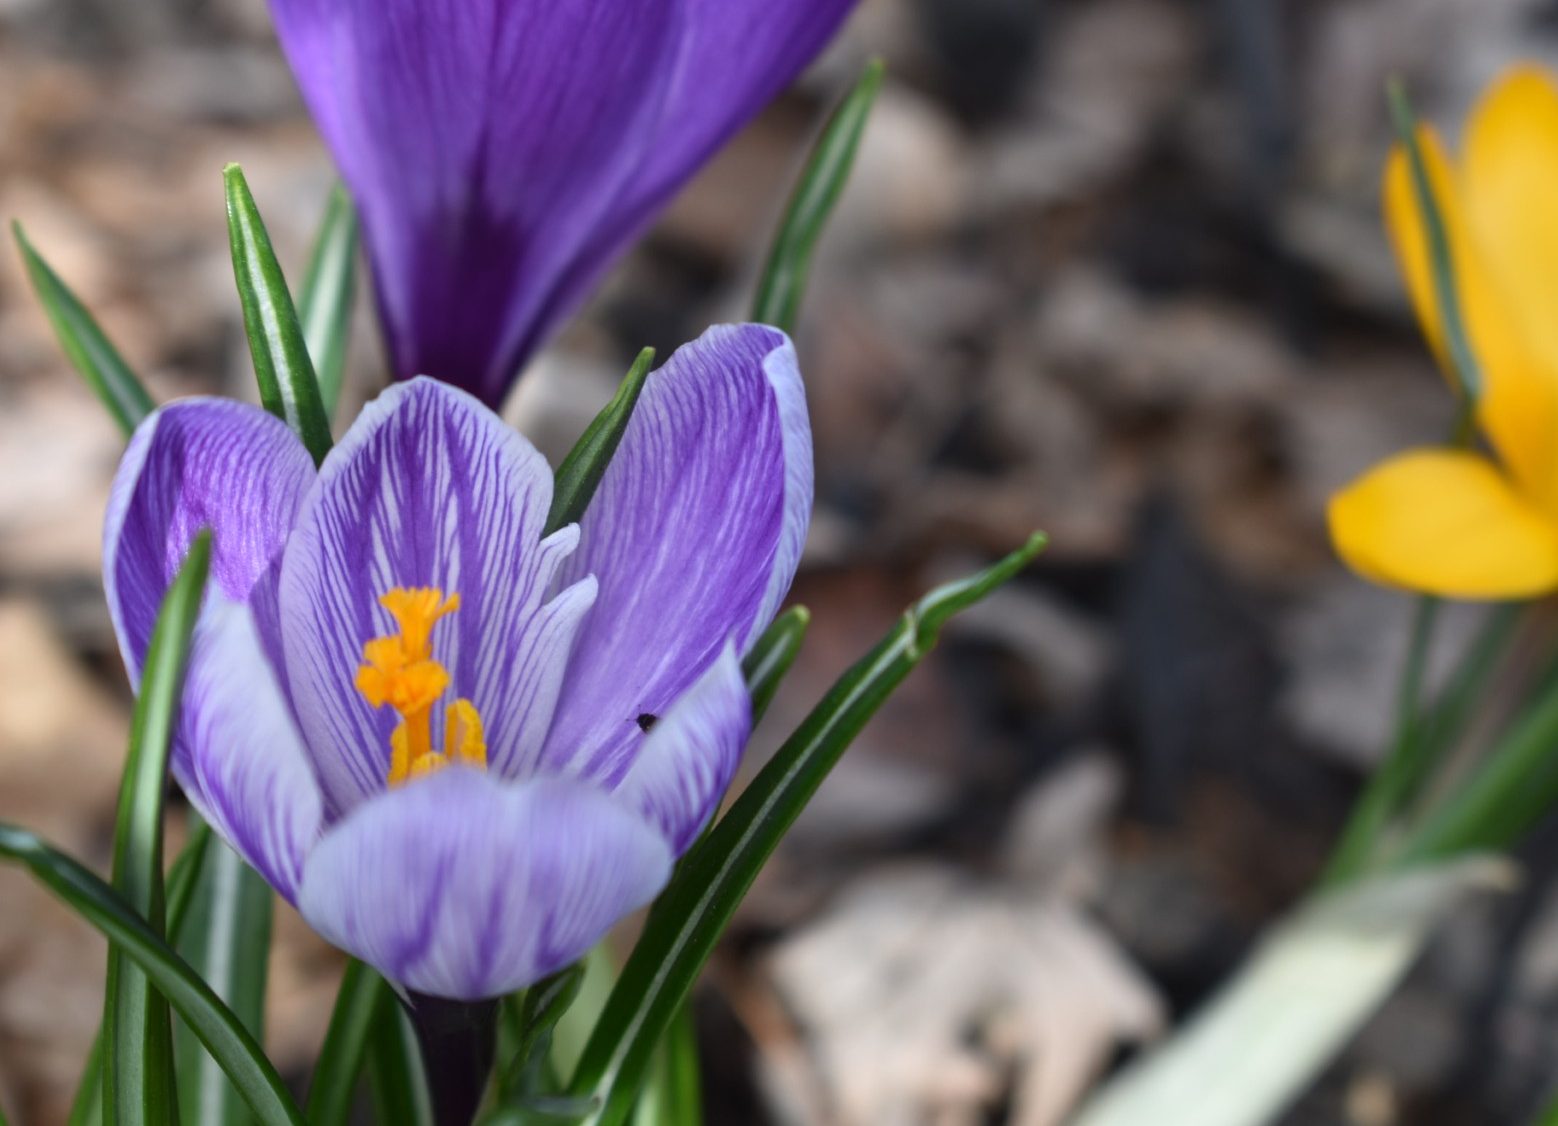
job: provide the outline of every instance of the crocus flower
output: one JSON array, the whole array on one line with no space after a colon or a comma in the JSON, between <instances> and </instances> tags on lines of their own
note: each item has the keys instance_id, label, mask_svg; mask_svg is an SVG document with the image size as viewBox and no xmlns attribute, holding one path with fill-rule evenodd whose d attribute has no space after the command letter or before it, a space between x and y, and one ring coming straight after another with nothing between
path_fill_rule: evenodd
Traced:
<instances>
[{"instance_id":1,"label":"crocus flower","mask_svg":"<svg viewBox=\"0 0 1558 1126\"><path fill-rule=\"evenodd\" d=\"M623 441L582 521L542 538L554 482L542 455L468 393L423 377L391 387L365 409L317 471L290 429L258 408L222 399L187 399L159 409L135 433L114 483L105 529L105 586L131 679L138 675L158 604L197 530L213 528L211 582L192 650L172 770L196 809L325 937L413 991L465 1001L498 996L577 959L622 915L652 899L723 795L750 730L750 702L738 659L774 615L796 569L811 506L811 436L793 350L781 332L760 325L712 328L649 377Z\"/></svg>"},{"instance_id":2,"label":"crocus flower","mask_svg":"<svg viewBox=\"0 0 1558 1126\"><path fill-rule=\"evenodd\" d=\"M855 0L270 0L276 27L304 96L357 204L364 224L387 346L397 376L429 375L465 388L490 405L498 406L526 358L554 325L580 302L613 259L708 157L796 75L836 30Z\"/></svg>"},{"instance_id":3,"label":"crocus flower","mask_svg":"<svg viewBox=\"0 0 1558 1126\"><path fill-rule=\"evenodd\" d=\"M1558 223L1553 222L1553 186L1558 183L1558 90L1544 72L1522 66L1507 73L1484 94L1466 126L1461 159L1453 164L1430 130L1420 136L1436 205L1444 216L1462 315L1483 383L1475 417L1488 449L1420 448L1389 458L1332 499L1329 515L1332 537L1342 558L1361 574L1387 584L1440 595L1479 598L1525 598L1558 589L1558 316ZM1386 219L1424 331L1442 358L1446 348L1434 294L1430 259L1406 155L1398 148L1387 164L1384 189Z\"/></svg>"}]
</instances>

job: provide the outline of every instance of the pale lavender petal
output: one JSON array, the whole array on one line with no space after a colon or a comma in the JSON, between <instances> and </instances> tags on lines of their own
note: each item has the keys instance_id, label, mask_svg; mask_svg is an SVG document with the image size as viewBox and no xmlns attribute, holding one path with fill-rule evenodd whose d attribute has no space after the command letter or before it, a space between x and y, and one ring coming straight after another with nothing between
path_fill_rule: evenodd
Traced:
<instances>
[{"instance_id":1,"label":"pale lavender petal","mask_svg":"<svg viewBox=\"0 0 1558 1126\"><path fill-rule=\"evenodd\" d=\"M545 599L559 565L577 540L577 532L565 528L543 543L539 537L551 502L552 480L547 463L529 443L468 394L425 378L393 387L370 404L322 464L316 485L306 498L282 567L280 600L291 696L334 816L384 786L395 714L370 707L353 685L365 641L394 631L378 597L397 587L435 587L461 598L461 608L433 630L434 655L452 674L448 698L469 697L485 720L490 759L503 765L536 758L534 746L549 725L559 682L580 619L593 601L594 581L586 576L549 606Z\"/></svg>"},{"instance_id":2,"label":"pale lavender petal","mask_svg":"<svg viewBox=\"0 0 1558 1126\"><path fill-rule=\"evenodd\" d=\"M488 774L455 765L365 802L327 833L307 861L300 902L302 914L321 935L411 990L470 1001L503 994L531 983L581 957L620 918L651 900L668 878L672 856L660 834L626 805L588 784L551 778L508 784Z\"/></svg>"},{"instance_id":3,"label":"pale lavender petal","mask_svg":"<svg viewBox=\"0 0 1558 1126\"><path fill-rule=\"evenodd\" d=\"M583 520L581 545L562 570L562 582L593 573L601 584L598 599L581 632L542 759L553 769L585 774L613 785L622 777L644 739L638 716L663 716L733 639L743 653L772 618L795 575L812 503L811 442L803 391L792 347L781 331L747 324L713 328L650 376L623 440Z\"/></svg>"},{"instance_id":4,"label":"pale lavender petal","mask_svg":"<svg viewBox=\"0 0 1558 1126\"><path fill-rule=\"evenodd\" d=\"M854 0L553 0L270 0L278 32L306 99L363 215L393 367L402 378L423 373L458 384L496 405L548 329L573 309L605 267L703 161L811 60L846 15Z\"/></svg>"},{"instance_id":5,"label":"pale lavender petal","mask_svg":"<svg viewBox=\"0 0 1558 1126\"><path fill-rule=\"evenodd\" d=\"M131 683L138 683L140 668L159 606L195 535L204 527L212 528L213 542L210 576L213 587L232 600L254 602L267 652L276 657L275 567L304 495L315 474L309 454L284 423L256 407L225 399L201 398L178 401L153 412L135 432L115 476L104 526L104 580L109 608Z\"/></svg>"},{"instance_id":6,"label":"pale lavender petal","mask_svg":"<svg viewBox=\"0 0 1558 1126\"><path fill-rule=\"evenodd\" d=\"M320 833L323 799L274 671L264 655L251 609L216 594L209 599L198 622L187 673L181 717L171 763L172 772L194 806L218 834L290 902L296 903L305 858Z\"/></svg>"},{"instance_id":7,"label":"pale lavender petal","mask_svg":"<svg viewBox=\"0 0 1558 1126\"><path fill-rule=\"evenodd\" d=\"M665 836L678 856L692 844L718 806L735 773L751 729L751 700L735 648L728 645L706 674L653 725L629 771L614 793L641 811Z\"/></svg>"}]
</instances>

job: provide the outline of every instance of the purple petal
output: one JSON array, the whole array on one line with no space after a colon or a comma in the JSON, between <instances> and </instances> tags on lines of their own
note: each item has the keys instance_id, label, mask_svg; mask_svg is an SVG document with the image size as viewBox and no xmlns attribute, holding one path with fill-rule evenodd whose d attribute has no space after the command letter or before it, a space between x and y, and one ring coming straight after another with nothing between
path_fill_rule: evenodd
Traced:
<instances>
[{"instance_id":1,"label":"purple petal","mask_svg":"<svg viewBox=\"0 0 1558 1126\"><path fill-rule=\"evenodd\" d=\"M138 683L140 667L161 600L199 529L208 526L214 531L210 581L226 598L253 602L268 653L276 656L275 564L315 471L308 453L284 423L256 407L220 398L177 401L152 413L135 432L115 476L106 516L104 538L104 580L109 607L131 682Z\"/></svg>"},{"instance_id":2,"label":"purple petal","mask_svg":"<svg viewBox=\"0 0 1558 1126\"><path fill-rule=\"evenodd\" d=\"M469 395L431 380L420 379L391 388L370 404L323 463L316 485L306 498L282 566L280 598L288 677L296 710L333 814L384 786L395 714L369 705L353 685L365 641L394 631L378 597L396 587L435 587L461 598L461 608L433 631L434 655L452 675L448 698L469 697L485 722L490 760L498 764L532 761L551 717L560 678L580 619L593 601L594 581L586 576L548 605L544 600L557 568L577 540L573 528L539 540L553 491L550 469L535 448Z\"/></svg>"},{"instance_id":3,"label":"purple petal","mask_svg":"<svg viewBox=\"0 0 1558 1126\"><path fill-rule=\"evenodd\" d=\"M299 904L303 915L323 936L410 989L448 998L474 1000L499 995L532 983L583 955L620 918L651 900L668 878L672 858L661 836L628 807L590 785L550 778L509 785L490 775L456 765L364 803L326 835L308 860Z\"/></svg>"},{"instance_id":4,"label":"purple petal","mask_svg":"<svg viewBox=\"0 0 1558 1126\"><path fill-rule=\"evenodd\" d=\"M306 99L363 215L383 319L397 375L427 374L458 384L496 405L546 331L572 309L622 246L721 143L797 74L838 26L853 0L559 0L546 4L513 0L270 0L277 29Z\"/></svg>"},{"instance_id":5,"label":"purple petal","mask_svg":"<svg viewBox=\"0 0 1558 1126\"><path fill-rule=\"evenodd\" d=\"M495 405L512 380L522 328L534 316L549 279L563 270L636 167L665 84L658 67L674 50L679 0L573 0L544 4L496 0L467 0L457 5L426 0L271 0L279 34L304 93L363 215L388 341L398 375L428 374L464 386Z\"/></svg>"},{"instance_id":6,"label":"purple petal","mask_svg":"<svg viewBox=\"0 0 1558 1126\"><path fill-rule=\"evenodd\" d=\"M714 812L733 778L751 729L751 700L734 646L728 646L703 677L653 725L634 762L616 791L616 796L641 810L664 834L678 856L690 846Z\"/></svg>"},{"instance_id":7,"label":"purple petal","mask_svg":"<svg viewBox=\"0 0 1558 1126\"><path fill-rule=\"evenodd\" d=\"M663 716L710 666L730 640L743 653L775 614L798 565L812 503L811 439L800 378L790 341L776 329L750 325L714 327L650 376L619 448L583 520L581 545L562 570L562 582L593 573L601 584L596 605L581 631L542 759L553 769L583 773L612 785L622 776L645 737L636 720L641 715Z\"/></svg>"},{"instance_id":8,"label":"purple petal","mask_svg":"<svg viewBox=\"0 0 1558 1126\"><path fill-rule=\"evenodd\" d=\"M264 656L251 608L216 595L208 601L197 626L184 692L182 713L171 768L183 791L213 829L290 902L296 903L305 857L320 833L323 803L311 766L272 668Z\"/></svg>"},{"instance_id":9,"label":"purple petal","mask_svg":"<svg viewBox=\"0 0 1558 1126\"><path fill-rule=\"evenodd\" d=\"M531 328L521 355L540 346L548 332L579 305L618 255L651 222L659 211L707 160L797 76L835 34L857 0L683 0L684 30L670 74L670 86L653 128L655 140L606 221L597 225L592 238L554 287L543 317Z\"/></svg>"}]
</instances>

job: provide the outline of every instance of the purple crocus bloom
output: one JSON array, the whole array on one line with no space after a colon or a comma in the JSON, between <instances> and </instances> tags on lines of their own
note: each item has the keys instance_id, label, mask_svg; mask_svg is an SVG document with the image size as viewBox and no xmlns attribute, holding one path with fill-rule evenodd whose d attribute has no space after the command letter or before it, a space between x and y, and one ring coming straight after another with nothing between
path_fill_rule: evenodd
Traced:
<instances>
[{"instance_id":1,"label":"purple crocus bloom","mask_svg":"<svg viewBox=\"0 0 1558 1126\"><path fill-rule=\"evenodd\" d=\"M191 656L172 770L197 810L324 936L411 990L464 1001L498 996L577 959L620 917L651 899L718 804L748 737L752 710L738 660L774 615L796 570L812 501L811 438L794 350L778 330L753 325L715 327L650 376L622 443L582 521L542 538L554 482L542 455L469 394L428 378L395 385L368 406L317 470L287 426L257 408L224 399L187 399L157 410L135 433L115 481L105 528L105 587L131 679L137 679L159 602L199 528L214 529L211 582Z\"/></svg>"},{"instance_id":2,"label":"purple crocus bloom","mask_svg":"<svg viewBox=\"0 0 1558 1126\"><path fill-rule=\"evenodd\" d=\"M801 70L835 32L855 0L270 0L276 27L304 95L362 215L392 367L399 377L423 374L462 386L493 407L500 403L526 358L561 319L573 310L617 255L703 162Z\"/></svg>"}]
</instances>

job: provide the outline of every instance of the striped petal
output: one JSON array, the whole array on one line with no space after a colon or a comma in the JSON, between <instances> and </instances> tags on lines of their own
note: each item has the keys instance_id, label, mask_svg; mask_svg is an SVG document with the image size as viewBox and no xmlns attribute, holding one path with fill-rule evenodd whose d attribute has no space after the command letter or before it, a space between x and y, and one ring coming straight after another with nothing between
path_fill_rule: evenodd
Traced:
<instances>
[{"instance_id":1,"label":"striped petal","mask_svg":"<svg viewBox=\"0 0 1558 1126\"><path fill-rule=\"evenodd\" d=\"M421 379L393 387L368 406L321 466L317 483L305 501L283 564L280 593L287 668L295 706L332 811L338 815L384 785L395 713L371 708L353 684L365 641L392 632L390 616L377 599L396 587L434 587L461 598L460 610L433 632L434 655L451 674L449 698L469 697L484 719L490 761L505 768L535 760L551 718L558 686L580 619L594 599L594 581L585 575L549 603L545 596L561 563L577 541L577 530L566 529L540 540L552 490L550 469L532 446L471 396L433 380Z\"/></svg>"},{"instance_id":2,"label":"striped petal","mask_svg":"<svg viewBox=\"0 0 1558 1126\"><path fill-rule=\"evenodd\" d=\"M622 778L645 740L638 716L662 716L706 672L731 640L743 653L775 614L795 574L809 520L813 482L809 423L794 350L783 333L763 325L714 327L649 377L625 436L581 524L581 544L562 571L564 583L592 573L601 584L596 605L581 631L543 758L548 768L584 774L612 786Z\"/></svg>"},{"instance_id":3,"label":"striped petal","mask_svg":"<svg viewBox=\"0 0 1558 1126\"><path fill-rule=\"evenodd\" d=\"M1340 555L1356 572L1381 583L1437 595L1468 598L1524 598L1558 589L1558 522L1529 504L1487 459L1468 452L1421 448L1398 455L1375 467L1332 499L1329 510L1330 533Z\"/></svg>"},{"instance_id":4,"label":"striped petal","mask_svg":"<svg viewBox=\"0 0 1558 1126\"><path fill-rule=\"evenodd\" d=\"M322 798L303 744L272 668L264 656L251 608L216 595L207 603L197 627L184 690L183 710L170 766L186 796L217 833L291 903L296 904L304 860L318 836L322 822Z\"/></svg>"},{"instance_id":5,"label":"striped petal","mask_svg":"<svg viewBox=\"0 0 1558 1126\"><path fill-rule=\"evenodd\" d=\"M751 700L734 647L728 645L709 670L665 715L654 722L637 756L615 794L641 811L663 833L677 856L691 845L717 808L736 771L751 729Z\"/></svg>"},{"instance_id":6,"label":"striped petal","mask_svg":"<svg viewBox=\"0 0 1558 1126\"><path fill-rule=\"evenodd\" d=\"M178 401L153 412L135 432L114 478L105 522L104 543L104 583L115 630L132 683L138 683L140 668L159 606L195 535L205 526L213 530L211 582L228 599L253 602L268 654L278 655L275 598L276 562L315 472L310 456L284 423L256 407L224 399L202 398Z\"/></svg>"},{"instance_id":7,"label":"striped petal","mask_svg":"<svg viewBox=\"0 0 1558 1126\"><path fill-rule=\"evenodd\" d=\"M668 878L672 856L658 832L617 799L586 784L551 778L507 785L490 774L454 766L365 802L329 832L308 860L300 902L301 913L320 934L407 988L441 997L469 1000L498 996L529 984L581 957L618 919L652 899Z\"/></svg>"}]
</instances>

